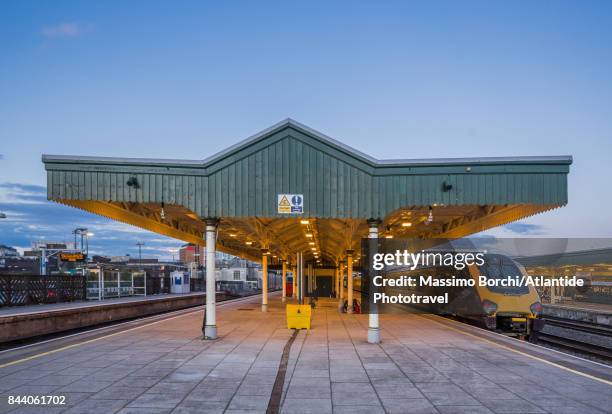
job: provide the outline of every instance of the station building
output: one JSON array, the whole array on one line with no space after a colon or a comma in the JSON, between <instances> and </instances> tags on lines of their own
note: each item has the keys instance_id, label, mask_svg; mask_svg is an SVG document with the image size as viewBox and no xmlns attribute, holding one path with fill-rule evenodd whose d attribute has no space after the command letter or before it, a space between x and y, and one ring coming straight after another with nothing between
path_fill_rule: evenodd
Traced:
<instances>
[{"instance_id":1,"label":"station building","mask_svg":"<svg viewBox=\"0 0 612 414\"><path fill-rule=\"evenodd\" d=\"M377 160L291 119L287 119L204 160L167 160L54 155L43 155L47 176L48 199L200 246L206 246L207 275L215 275L215 251L219 251L262 263L264 275L269 264L281 266L283 275L294 269L299 255L332 282L334 291L342 293L341 280L352 273L360 254L360 240L365 237L459 238L563 206L568 200L567 177L572 159L568 156L511 157L398 160ZM206 337L216 338L214 283L206 283L213 291L207 292ZM378 319L371 314L369 340L377 342ZM263 278L262 310L266 311L268 302L267 283ZM352 277L347 277L347 299L352 302Z\"/></svg>"}]
</instances>

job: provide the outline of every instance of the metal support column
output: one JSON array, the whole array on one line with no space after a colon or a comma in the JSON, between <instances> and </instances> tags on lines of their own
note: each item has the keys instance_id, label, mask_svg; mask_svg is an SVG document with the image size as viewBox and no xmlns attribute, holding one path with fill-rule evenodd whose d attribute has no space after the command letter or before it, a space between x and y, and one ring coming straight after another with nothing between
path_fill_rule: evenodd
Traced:
<instances>
[{"instance_id":1,"label":"metal support column","mask_svg":"<svg viewBox=\"0 0 612 414\"><path fill-rule=\"evenodd\" d=\"M303 279L304 266L303 259L303 253L298 251L297 256L297 278L298 286L297 293L298 303L302 306L304 302Z\"/></svg>"},{"instance_id":2,"label":"metal support column","mask_svg":"<svg viewBox=\"0 0 612 414\"><path fill-rule=\"evenodd\" d=\"M343 307L344 297L344 261L340 261L339 278L339 296L338 294L339 301L338 303L339 311L341 311Z\"/></svg>"},{"instance_id":3,"label":"metal support column","mask_svg":"<svg viewBox=\"0 0 612 414\"><path fill-rule=\"evenodd\" d=\"M334 290L335 298L338 298L339 296L339 291L338 293L339 286L339 282L338 284L339 278L339 269L337 265L334 270Z\"/></svg>"},{"instance_id":4,"label":"metal support column","mask_svg":"<svg viewBox=\"0 0 612 414\"><path fill-rule=\"evenodd\" d=\"M261 249L262 257L262 309L261 307L262 312L267 312L268 304L268 249Z\"/></svg>"},{"instance_id":5,"label":"metal support column","mask_svg":"<svg viewBox=\"0 0 612 414\"><path fill-rule=\"evenodd\" d=\"M300 295L299 288L300 290L299 281L300 276L299 269L301 257L300 259L300 253L296 253L296 263L294 279L294 297L298 302L299 304L299 293Z\"/></svg>"},{"instance_id":6,"label":"metal support column","mask_svg":"<svg viewBox=\"0 0 612 414\"><path fill-rule=\"evenodd\" d=\"M370 343L376 344L381 342L380 333L378 306L370 299L369 308L368 339L369 344ZM378 227L382 221L373 219L368 221L369 231L368 235L369 251L370 258L378 251L377 247L378 243ZM374 276L372 267L370 263L369 273L369 295L373 295L376 288L371 281L373 276ZM374 251L371 249L377 249Z\"/></svg>"},{"instance_id":7,"label":"metal support column","mask_svg":"<svg viewBox=\"0 0 612 414\"><path fill-rule=\"evenodd\" d=\"M282 260L282 303L286 302L286 291L287 271L287 262L286 260Z\"/></svg>"},{"instance_id":8,"label":"metal support column","mask_svg":"<svg viewBox=\"0 0 612 414\"><path fill-rule=\"evenodd\" d=\"M295 275L294 268L293 266L289 266L288 271L291 273L292 277L292 291L290 296L289 294L289 298L294 298L295 284Z\"/></svg>"},{"instance_id":9,"label":"metal support column","mask_svg":"<svg viewBox=\"0 0 612 414\"><path fill-rule=\"evenodd\" d=\"M47 275L48 267L48 262L47 251L46 247L41 249L40 268L40 275L45 276Z\"/></svg>"},{"instance_id":10,"label":"metal support column","mask_svg":"<svg viewBox=\"0 0 612 414\"><path fill-rule=\"evenodd\" d=\"M217 339L216 312L216 284L215 275L216 271L215 256L215 251L216 235L218 223L218 219L211 218L206 220L206 232L205 236L206 240L206 305L204 331L204 339L209 340Z\"/></svg>"},{"instance_id":11,"label":"metal support column","mask_svg":"<svg viewBox=\"0 0 612 414\"><path fill-rule=\"evenodd\" d=\"M313 286L314 288L313 279L313 270L312 263L308 263L307 269L308 283L308 289L307 293L309 298L313 296Z\"/></svg>"},{"instance_id":12,"label":"metal support column","mask_svg":"<svg viewBox=\"0 0 612 414\"><path fill-rule=\"evenodd\" d=\"M353 255L354 250L346 250L347 260L347 298L348 304L347 309L347 313L352 314L353 312Z\"/></svg>"},{"instance_id":13,"label":"metal support column","mask_svg":"<svg viewBox=\"0 0 612 414\"><path fill-rule=\"evenodd\" d=\"M297 266L293 266L292 269L292 296L291 294L292 299L296 299L297 295Z\"/></svg>"}]
</instances>

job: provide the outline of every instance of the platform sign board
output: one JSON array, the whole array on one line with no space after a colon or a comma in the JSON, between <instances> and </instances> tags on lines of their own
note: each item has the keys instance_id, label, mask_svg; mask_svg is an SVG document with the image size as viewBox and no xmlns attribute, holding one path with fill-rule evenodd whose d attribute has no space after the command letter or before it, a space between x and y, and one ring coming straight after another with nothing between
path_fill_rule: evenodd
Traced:
<instances>
[{"instance_id":1,"label":"platform sign board","mask_svg":"<svg viewBox=\"0 0 612 414\"><path fill-rule=\"evenodd\" d=\"M304 199L303 194L278 194L277 201L277 210L278 214L300 214L304 213L303 208Z\"/></svg>"},{"instance_id":2,"label":"platform sign board","mask_svg":"<svg viewBox=\"0 0 612 414\"><path fill-rule=\"evenodd\" d=\"M85 261L86 259L86 255L82 253L70 252L64 252L59 254L60 260L64 262L70 262Z\"/></svg>"}]
</instances>

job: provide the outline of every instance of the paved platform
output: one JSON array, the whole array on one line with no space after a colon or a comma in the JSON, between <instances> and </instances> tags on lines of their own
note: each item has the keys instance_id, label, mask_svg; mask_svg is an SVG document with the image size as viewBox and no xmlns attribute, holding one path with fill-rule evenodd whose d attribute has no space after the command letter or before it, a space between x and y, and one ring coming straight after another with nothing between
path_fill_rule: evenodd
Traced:
<instances>
[{"instance_id":1,"label":"paved platform","mask_svg":"<svg viewBox=\"0 0 612 414\"><path fill-rule=\"evenodd\" d=\"M367 315L338 315L335 301L322 299L314 313L312 330L300 332L291 349L281 406L284 413L593 413L612 412L612 385L509 349L420 315L408 314L381 315L384 344L378 345L366 344ZM277 294L271 296L269 312L261 314L258 298L218 305L219 340L201 341L201 310L101 338L62 350L52 349L45 353L0 365L0 413L179 413L264 413L268 405L283 349L292 333L285 328L284 312ZM66 395L67 406L38 408L9 406L7 402L8 395L44 395Z\"/></svg>"},{"instance_id":2,"label":"paved platform","mask_svg":"<svg viewBox=\"0 0 612 414\"><path fill-rule=\"evenodd\" d=\"M22 306L0 307L0 318L4 317L58 311L96 307L108 305L125 304L135 304L144 301L152 301L192 296L197 297L205 297L205 292L194 292L185 294L166 294L143 296L132 296L117 298L113 298L101 300L93 300L66 302L46 304L39 304Z\"/></svg>"},{"instance_id":3,"label":"paved platform","mask_svg":"<svg viewBox=\"0 0 612 414\"><path fill-rule=\"evenodd\" d=\"M572 309L586 310L590 310L608 314L612 314L612 304L602 303L595 303L575 301L570 303L544 304L544 306L557 307Z\"/></svg>"},{"instance_id":4,"label":"paved platform","mask_svg":"<svg viewBox=\"0 0 612 414\"><path fill-rule=\"evenodd\" d=\"M612 326L612 304L598 304L583 302L573 302L575 303L553 304L544 304L544 316L548 316L586 322Z\"/></svg>"}]
</instances>

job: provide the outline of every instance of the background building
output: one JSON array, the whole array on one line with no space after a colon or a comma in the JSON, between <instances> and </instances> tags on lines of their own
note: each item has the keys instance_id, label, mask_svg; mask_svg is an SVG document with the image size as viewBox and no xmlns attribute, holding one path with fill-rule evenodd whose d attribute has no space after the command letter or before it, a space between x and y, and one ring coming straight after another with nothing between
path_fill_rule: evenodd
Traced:
<instances>
[{"instance_id":1,"label":"background building","mask_svg":"<svg viewBox=\"0 0 612 414\"><path fill-rule=\"evenodd\" d=\"M16 257L20 257L18 252L15 248L8 246L4 245L0 245L0 258Z\"/></svg>"},{"instance_id":2,"label":"background building","mask_svg":"<svg viewBox=\"0 0 612 414\"><path fill-rule=\"evenodd\" d=\"M194 263L198 263L203 266L205 265L205 247L199 246L192 244L187 244L182 246L179 250L179 259L181 263L185 264Z\"/></svg>"}]
</instances>

